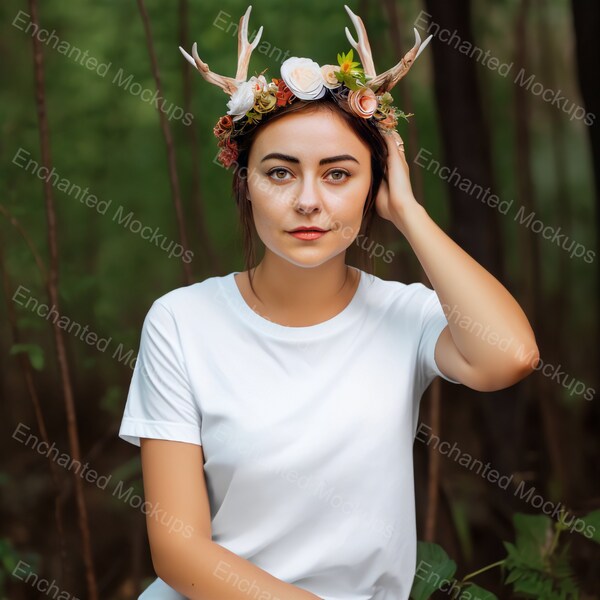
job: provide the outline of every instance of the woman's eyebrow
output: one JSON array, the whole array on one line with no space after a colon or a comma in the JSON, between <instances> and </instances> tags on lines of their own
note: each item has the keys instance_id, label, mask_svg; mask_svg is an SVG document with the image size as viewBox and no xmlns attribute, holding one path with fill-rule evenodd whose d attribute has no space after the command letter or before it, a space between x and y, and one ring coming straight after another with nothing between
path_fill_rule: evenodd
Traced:
<instances>
[{"instance_id":1,"label":"woman's eyebrow","mask_svg":"<svg viewBox=\"0 0 600 600\"><path fill-rule=\"evenodd\" d=\"M324 158L319 161L319 165L329 164L330 163L350 160L360 164L358 160L350 154L346 154L336 156ZM296 163L300 162L298 158L288 155L280 153L271 153L262 158L261 163L269 159L277 159L289 162Z\"/></svg>"}]
</instances>

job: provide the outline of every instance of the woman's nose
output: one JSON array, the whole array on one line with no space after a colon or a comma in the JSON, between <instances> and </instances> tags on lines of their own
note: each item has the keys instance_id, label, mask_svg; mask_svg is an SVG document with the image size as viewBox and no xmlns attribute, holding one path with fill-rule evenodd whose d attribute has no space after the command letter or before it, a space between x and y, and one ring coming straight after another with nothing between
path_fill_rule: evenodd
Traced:
<instances>
[{"instance_id":1,"label":"woman's nose","mask_svg":"<svg viewBox=\"0 0 600 600\"><path fill-rule=\"evenodd\" d=\"M302 180L298 194L294 200L294 208L304 213L310 213L321 208L322 201L321 192L318 185L314 179L310 177L307 177Z\"/></svg>"}]
</instances>

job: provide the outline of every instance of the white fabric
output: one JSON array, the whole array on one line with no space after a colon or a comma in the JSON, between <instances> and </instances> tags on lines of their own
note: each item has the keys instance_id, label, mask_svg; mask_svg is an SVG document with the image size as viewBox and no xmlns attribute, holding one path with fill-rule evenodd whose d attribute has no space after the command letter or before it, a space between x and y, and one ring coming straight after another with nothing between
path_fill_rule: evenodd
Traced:
<instances>
[{"instance_id":1,"label":"white fabric","mask_svg":"<svg viewBox=\"0 0 600 600\"><path fill-rule=\"evenodd\" d=\"M143 324L140 347L119 432L121 438L138 446L140 436L202 444L211 510L212 540L277 577L329 600L407 600L416 568L416 538L412 448L416 432L420 397L436 375L458 384L442 374L434 360L434 346L447 321L435 291L421 284L387 281L360 270L361 279L354 297L342 312L327 321L308 327L286 327L256 313L244 300L231 273L170 291L153 302ZM146 600L184 598L158 578L140 597Z\"/></svg>"}]
</instances>

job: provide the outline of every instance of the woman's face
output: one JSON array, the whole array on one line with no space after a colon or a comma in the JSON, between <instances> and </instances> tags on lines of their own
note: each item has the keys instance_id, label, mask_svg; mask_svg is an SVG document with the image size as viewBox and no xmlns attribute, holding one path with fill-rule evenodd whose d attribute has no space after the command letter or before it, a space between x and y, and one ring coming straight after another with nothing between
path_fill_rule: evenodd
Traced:
<instances>
[{"instance_id":1,"label":"woman's face","mask_svg":"<svg viewBox=\"0 0 600 600\"><path fill-rule=\"evenodd\" d=\"M291 113L267 125L257 135L250 150L248 166L248 188L257 232L267 249L296 265L305 267L318 266L347 249L359 233L363 211L372 178L370 149L338 115L325 108L319 108L308 112ZM316 239L299 239L288 232L302 226L320 228L327 231Z\"/></svg>"}]
</instances>

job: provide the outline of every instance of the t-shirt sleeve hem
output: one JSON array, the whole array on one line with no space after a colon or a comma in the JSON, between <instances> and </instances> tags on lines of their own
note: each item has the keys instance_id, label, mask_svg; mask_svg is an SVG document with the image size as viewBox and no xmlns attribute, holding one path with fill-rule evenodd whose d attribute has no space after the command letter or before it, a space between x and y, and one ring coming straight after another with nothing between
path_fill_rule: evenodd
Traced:
<instances>
[{"instance_id":1,"label":"t-shirt sleeve hem","mask_svg":"<svg viewBox=\"0 0 600 600\"><path fill-rule=\"evenodd\" d=\"M437 375L450 382L456 384L461 384L461 382L453 379L448 376L441 371L435 359L435 347L440 335L443 330L448 324L447 320L444 318L440 318L432 325L431 336L433 340L432 347L432 358L431 365L434 371Z\"/></svg>"},{"instance_id":2,"label":"t-shirt sleeve hem","mask_svg":"<svg viewBox=\"0 0 600 600\"><path fill-rule=\"evenodd\" d=\"M140 446L140 438L146 438L159 439L184 442L198 445L202 445L201 435L197 427L182 423L158 421L152 421L123 417L118 435L121 439L137 446Z\"/></svg>"}]
</instances>

